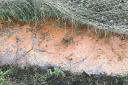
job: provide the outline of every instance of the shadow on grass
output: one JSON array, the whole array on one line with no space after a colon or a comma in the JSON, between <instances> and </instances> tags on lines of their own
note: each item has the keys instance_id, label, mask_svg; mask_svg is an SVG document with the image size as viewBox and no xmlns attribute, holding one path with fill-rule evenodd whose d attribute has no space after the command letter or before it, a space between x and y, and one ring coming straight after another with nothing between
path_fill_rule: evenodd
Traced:
<instances>
[{"instance_id":1,"label":"shadow on grass","mask_svg":"<svg viewBox=\"0 0 128 85\"><path fill-rule=\"evenodd\" d=\"M49 68L44 70L37 66L33 66L23 67L22 68L17 66L4 66L0 68L0 85L128 85L128 78L127 76L123 77L115 76L99 75L89 75L85 73L79 74L80 75L73 74L67 71L62 71L62 70L58 68L50 67Z\"/></svg>"}]
</instances>

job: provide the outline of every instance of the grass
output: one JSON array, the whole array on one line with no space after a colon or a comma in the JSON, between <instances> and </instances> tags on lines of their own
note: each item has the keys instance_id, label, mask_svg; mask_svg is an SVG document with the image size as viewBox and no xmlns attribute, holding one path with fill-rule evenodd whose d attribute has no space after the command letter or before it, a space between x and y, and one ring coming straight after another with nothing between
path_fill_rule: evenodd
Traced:
<instances>
[{"instance_id":1,"label":"grass","mask_svg":"<svg viewBox=\"0 0 128 85\"><path fill-rule=\"evenodd\" d=\"M119 21L120 24L124 22L124 24L121 24L125 26L125 22L127 24L125 21L127 20L127 13L125 13L125 11L121 10L123 11L121 14L120 9L118 9L118 5L120 5L120 1L114 1L110 0L106 1L96 0L90 1L92 0L70 0L68 1L64 0L64 3L63 0L56 1L52 0L12 0L6 1L8 0L2 0L4 1L0 3L0 21L17 22L17 21L28 22L26 23L33 22L38 22L47 20L47 18L54 18L58 19L63 18L63 20L68 20L76 25L77 24L76 28L78 27L79 29L79 25L78 23L85 23L87 24L92 23L90 24L96 27L99 27L98 29L100 29L100 28L105 30L105 32L104 32L101 30L97 30L96 33L97 33L99 37L106 36L110 35L109 34L108 31L114 32L120 34L126 34L127 36L127 30L123 32L120 31L124 31L120 28L117 32L113 25L117 23ZM111 24L112 23L107 21L111 21L111 19L115 21ZM64 4L68 3L66 8L63 4ZM77 7L78 6L73 7L75 3L79 6ZM117 10L119 10L117 13L112 13L116 11ZM87 8L87 11L83 9L81 9L85 7L86 10ZM62 24L59 26L63 26L66 24ZM71 5L71 7L68 7L68 4ZM76 20L78 22L76 23L75 22ZM106 29L106 26L107 27L109 28ZM95 22L92 21L94 20ZM79 30L78 33L79 35ZM107 34L108 32L108 35L105 34ZM114 9L115 11L113 11ZM105 11L105 15L104 13ZM91 15L92 13L92 17ZM103 19L102 17L103 15ZM121 19L121 23L120 21ZM99 26L98 24L99 22ZM102 28L103 26L104 28ZM116 7L113 7L114 6ZM116 17L113 17L114 16ZM96 25L97 23L97 26Z\"/></svg>"},{"instance_id":2,"label":"grass","mask_svg":"<svg viewBox=\"0 0 128 85\"><path fill-rule=\"evenodd\" d=\"M52 68L44 70L43 71L40 67L36 66L25 67L23 68L16 66L3 66L5 67L1 67L0 70L0 85L48 85L48 79L49 79L53 77L64 77L65 73L61 70L58 68Z\"/></svg>"},{"instance_id":3,"label":"grass","mask_svg":"<svg viewBox=\"0 0 128 85\"><path fill-rule=\"evenodd\" d=\"M11 71L11 69L4 71L3 72L0 68L0 85L10 85L9 81L6 79L6 78Z\"/></svg>"},{"instance_id":4,"label":"grass","mask_svg":"<svg viewBox=\"0 0 128 85\"><path fill-rule=\"evenodd\" d=\"M49 17L57 17L61 15L58 10L54 9L54 7L50 7L50 5L46 3L43 2L43 0L42 1L40 0L41 1L35 0L10 0L12 1L7 1L0 3L0 20L5 21L11 22L18 21L30 22L32 21L36 22L42 19L43 20L44 20Z\"/></svg>"},{"instance_id":5,"label":"grass","mask_svg":"<svg viewBox=\"0 0 128 85\"><path fill-rule=\"evenodd\" d=\"M53 5L52 2L45 0L10 0L12 1L7 1L0 3L0 21L5 21L13 23L14 22L21 21L19 22L32 23L30 22L38 23L43 21L44 22L49 18L53 18L59 21L58 24L60 27L64 27L66 22L68 22L74 24L74 27L78 34L80 34L79 29L83 26L81 25L82 23L78 21L77 21L70 17L70 20L68 16L68 19L65 14L68 14L65 12L63 13L61 12L62 10ZM94 28L96 35L100 38L107 37L107 38L111 36L112 34L113 33L107 30L102 30ZM88 1L89 0L87 0L80 0L79 2L83 3L84 6ZM121 34L120 36L122 39L126 39L128 36L126 35ZM39 26L38 24L37 26Z\"/></svg>"},{"instance_id":6,"label":"grass","mask_svg":"<svg viewBox=\"0 0 128 85\"><path fill-rule=\"evenodd\" d=\"M47 69L41 69L40 67L36 66L30 66L22 68L17 66L4 66L0 68L0 85L127 85L128 83L128 77L126 76L112 76L102 75L104 74L100 75L89 75L84 72L85 73L79 74L73 74L67 71L64 71L58 68L50 67Z\"/></svg>"}]
</instances>

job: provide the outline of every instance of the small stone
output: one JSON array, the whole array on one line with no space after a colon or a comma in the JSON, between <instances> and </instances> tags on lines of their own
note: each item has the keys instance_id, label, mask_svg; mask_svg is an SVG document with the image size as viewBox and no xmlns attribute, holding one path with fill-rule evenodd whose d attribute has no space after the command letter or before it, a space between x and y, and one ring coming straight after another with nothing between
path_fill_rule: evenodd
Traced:
<instances>
[{"instance_id":1,"label":"small stone","mask_svg":"<svg viewBox=\"0 0 128 85\"><path fill-rule=\"evenodd\" d=\"M109 21L112 23L115 21L111 20Z\"/></svg>"}]
</instances>

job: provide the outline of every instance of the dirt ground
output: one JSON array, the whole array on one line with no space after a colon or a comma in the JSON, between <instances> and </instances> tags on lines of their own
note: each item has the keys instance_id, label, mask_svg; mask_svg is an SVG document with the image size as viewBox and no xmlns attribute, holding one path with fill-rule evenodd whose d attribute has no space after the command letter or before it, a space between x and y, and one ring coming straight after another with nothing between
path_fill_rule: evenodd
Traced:
<instances>
[{"instance_id":1,"label":"dirt ground","mask_svg":"<svg viewBox=\"0 0 128 85\"><path fill-rule=\"evenodd\" d=\"M93 31L89 28L86 26L81 27L79 30L75 29L74 30L74 26L61 26L54 21L53 20L49 20L49 21L43 24L41 24L39 28L35 28L29 25L25 24L21 26L18 24L14 26L3 26L3 24L0 25L0 63L1 65L8 64L17 64L23 65L28 64L42 66L40 67L46 68L51 65L56 67L60 67L65 70L68 70L72 72L83 72L83 71L89 74L96 74L105 73L109 75L112 74L112 75L121 74L127 74L128 72L128 40L126 39L122 39L119 37L115 35L108 37L101 38L97 37Z\"/></svg>"}]
</instances>

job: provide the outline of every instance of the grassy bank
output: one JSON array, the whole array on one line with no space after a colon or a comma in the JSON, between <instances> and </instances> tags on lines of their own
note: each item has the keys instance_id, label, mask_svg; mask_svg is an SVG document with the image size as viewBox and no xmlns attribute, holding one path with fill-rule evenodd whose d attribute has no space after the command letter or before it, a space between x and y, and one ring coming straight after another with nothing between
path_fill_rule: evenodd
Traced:
<instances>
[{"instance_id":1,"label":"grassy bank","mask_svg":"<svg viewBox=\"0 0 128 85\"><path fill-rule=\"evenodd\" d=\"M3 3L1 0L0 5L0 20L11 22L17 21L32 22L30 21L35 22L36 22L40 20L43 20L44 22L45 19L53 17L56 18L62 17L61 11L60 13L57 9L54 9L56 8L49 6L51 5L47 3L42 0L15 0L7 1L3 0Z\"/></svg>"},{"instance_id":2,"label":"grassy bank","mask_svg":"<svg viewBox=\"0 0 128 85\"><path fill-rule=\"evenodd\" d=\"M100 7L103 4L104 7L104 4L99 1L99 4L96 0L97 3L93 3L89 0L81 0L77 2L76 2L72 0L68 2L61 0L59 1L55 0L55 2L51 0L47 1L48 0L8 0L10 1L3 0L3 3L1 0L0 5L0 21L5 22L10 22L11 24L19 21L19 23L23 22L27 23L27 24L32 22L38 26L40 25L40 22L45 22L49 19L53 19L62 24L64 25L62 26L68 25L68 23L71 23L76 26L72 27L77 29L80 28L84 24L88 25L89 29L91 28L95 30L95 33L99 36L110 36L110 34L115 33L119 34L119 36L128 37L127 33L127 29L123 28L123 24L122 27L121 27L115 24L115 22L122 23L126 25L125 22L121 21L123 17L126 22L127 19L127 15L126 17L125 13L121 16L117 16L115 13L115 17L114 19L113 18L114 14L113 16L108 16L112 14L104 14L107 13L108 10L112 11L109 9L108 8L110 4L110 8L114 10L116 9L114 7L113 9L113 4L117 4L118 6L118 1L113 1L109 4L109 1L105 1L106 3L104 8ZM77 4L76 3L81 6L80 7L76 7L78 6L73 7L71 6L74 6L73 4ZM68 4L72 7L70 7L66 6L62 3ZM78 11L84 8L88 10ZM100 18L103 17L105 17L105 21ZM101 16L100 17L94 16L97 14L97 15ZM93 11L92 14L88 14L92 11ZM99 9L98 14L97 12L98 8ZM120 21L119 22L117 18L119 18ZM93 9L90 9L90 5L92 8ZM92 7L92 4L93 5L95 6ZM111 19L113 19L113 20L108 20ZM102 13L100 14L100 11ZM82 11L82 16L81 14ZM95 15L95 11L96 13ZM113 25L114 23L114 27ZM89 6L86 6L87 5ZM77 9L78 8L80 9ZM104 12L105 10L105 13ZM93 13L94 12L94 15Z\"/></svg>"},{"instance_id":3,"label":"grassy bank","mask_svg":"<svg viewBox=\"0 0 128 85\"><path fill-rule=\"evenodd\" d=\"M71 22L78 21L79 23L86 24L96 27L99 29L103 29L109 31L122 34L128 34L127 25L128 18L127 13L127 1L125 0L126 1L115 0L117 1L109 0L69 0L70 1L64 0L4 0L0 1L0 20L5 20L10 22L17 21L23 21L28 22L33 21L37 22L40 20L46 21L44 20L47 18L51 18L51 17L59 19L60 18L67 19L71 21Z\"/></svg>"},{"instance_id":4,"label":"grassy bank","mask_svg":"<svg viewBox=\"0 0 128 85\"><path fill-rule=\"evenodd\" d=\"M98 75L89 75L85 73L79 74L80 75L73 74L67 71L62 71L61 69L57 68L49 67L49 68L44 70L37 66L31 66L22 68L17 66L4 66L0 68L0 85L127 85L128 83L128 79L125 75L125 77L114 76Z\"/></svg>"},{"instance_id":5,"label":"grassy bank","mask_svg":"<svg viewBox=\"0 0 128 85\"><path fill-rule=\"evenodd\" d=\"M112 36L114 34L119 36L123 40L127 38L128 38L127 34L128 32L128 31L125 27L126 26L127 27L127 16L121 12L120 15L121 17L116 16L115 17L117 11L119 12L120 10L116 10L119 8L113 8L113 4L104 5L100 4L100 6L96 5L100 3L90 5L88 4L90 8L87 8L85 3L89 3L87 2L81 2L85 0L79 0L82 1L78 3L84 3L80 9L81 9L85 7L90 10L86 10L80 11L76 5L74 8L72 4L70 8L67 4L67 11L64 4L62 7L62 3L53 3L53 1L49 2L47 1L49 0L9 0L11 1L0 2L0 20L1 22L14 23L18 21L21 22L29 23L34 22L34 26L36 21L38 27L42 21L45 22L50 19L53 19L57 21L57 23L64 28L65 25L65 27L70 23L73 28L76 28L76 30L79 34L79 28L80 28L85 25L86 22L87 26L87 29L92 30L90 29L94 29L91 32L94 32L97 36L101 38L108 37ZM37 66L33 66L25 67L22 68L17 66L3 66L1 67L0 68L0 85L128 85L128 77L126 76L117 76L97 75L89 75L85 73L79 74L80 75L73 74L69 72L61 70L62 69L50 67L50 68L44 70ZM118 27L121 29L113 29L113 22L115 25L121 22L121 26ZM108 10L109 5L112 5L111 9L115 10L115 15L112 15L114 14L109 11L113 11L109 9ZM68 43L72 42L72 40L64 40L64 43ZM98 17L94 15L98 14L96 15L101 15L104 17ZM87 13L91 10L94 11L91 13ZM100 8L104 8L105 5L106 9L105 9ZM98 6L98 9L94 8ZM113 20L113 16L115 16L114 19ZM124 30L122 28L124 25ZM125 21L123 23L122 19L123 20ZM95 29L97 26L98 29ZM106 11L105 12L104 14L104 10ZM104 19L105 17L105 20L101 20ZM102 28L105 27L106 29ZM87 0L87 1L91 1L89 0ZM107 14L105 14L105 13L109 13ZM99 27L100 27L101 25L101 29ZM117 33L119 33L119 34L115 34ZM62 1L64 0L59 0ZM56 6L53 5L55 4ZM81 6L80 4L78 5ZM101 13L98 12L100 11ZM70 16L73 15L75 16ZM109 27L110 24L110 29Z\"/></svg>"}]
</instances>

